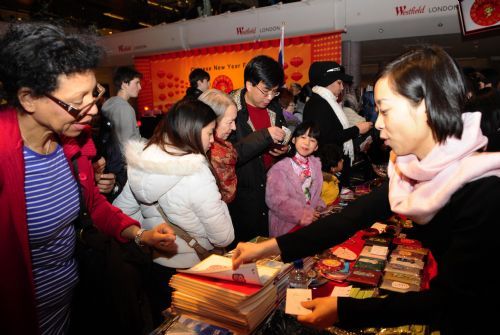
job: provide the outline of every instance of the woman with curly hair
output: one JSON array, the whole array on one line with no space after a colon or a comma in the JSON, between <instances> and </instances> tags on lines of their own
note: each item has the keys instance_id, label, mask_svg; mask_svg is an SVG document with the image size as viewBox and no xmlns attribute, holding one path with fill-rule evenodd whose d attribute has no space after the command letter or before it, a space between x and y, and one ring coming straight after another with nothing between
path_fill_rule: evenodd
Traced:
<instances>
[{"instance_id":1,"label":"woman with curly hair","mask_svg":"<svg viewBox=\"0 0 500 335\"><path fill-rule=\"evenodd\" d=\"M88 130L92 118L97 112L96 101L104 92L103 87L97 83L93 69L98 65L102 52L91 37L80 35L67 35L60 27L41 23L19 23L11 26L0 39L0 80L3 84L4 98L9 102L0 112L0 251L0 262L7 270L0 277L0 329L3 334L59 334L68 332L72 297L78 280L77 262L74 255L76 238L74 221L80 216L80 191L93 223L98 229L122 242L134 240L138 243L169 251L175 236L165 224L148 231L141 229L139 224L108 203L95 185L91 159L96 153ZM74 174L73 166L77 166L78 174Z\"/></svg>"}]
</instances>

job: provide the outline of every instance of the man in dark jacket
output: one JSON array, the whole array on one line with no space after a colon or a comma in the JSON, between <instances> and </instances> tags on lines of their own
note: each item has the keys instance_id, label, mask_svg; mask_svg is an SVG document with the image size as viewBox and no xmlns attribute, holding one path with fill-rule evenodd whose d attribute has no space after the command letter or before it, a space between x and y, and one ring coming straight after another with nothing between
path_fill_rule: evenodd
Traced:
<instances>
[{"instance_id":1,"label":"man in dark jacket","mask_svg":"<svg viewBox=\"0 0 500 335\"><path fill-rule=\"evenodd\" d=\"M268 209L265 202L266 171L272 166L276 157L288 152L288 146L279 146L285 136L285 132L280 128L286 124L280 105L274 98L279 95L278 90L283 83L284 75L281 65L273 59L267 56L256 56L246 66L244 72L245 87L233 93L233 98L237 106L236 130L230 139L238 153L238 159L236 172L238 180L236 196L233 202L228 205L232 217L235 233L234 246L240 241L247 241L257 236L268 236Z\"/></svg>"},{"instance_id":2,"label":"man in dark jacket","mask_svg":"<svg viewBox=\"0 0 500 335\"><path fill-rule=\"evenodd\" d=\"M354 145L352 140L360 135L369 131L373 125L371 122L359 122L354 126L350 127L342 108L337 101L343 90L344 86L344 82L352 82L352 76L345 74L344 68L335 62L331 61L312 62L309 71L309 77L312 88L312 95L305 105L303 116L303 121L311 121L317 123L320 128L320 145L329 144L335 144L343 149L344 155L344 169L341 178L341 182L344 186L349 185L349 170L354 158Z\"/></svg>"},{"instance_id":3,"label":"man in dark jacket","mask_svg":"<svg viewBox=\"0 0 500 335\"><path fill-rule=\"evenodd\" d=\"M184 98L198 99L198 98L202 93L210 88L210 77L209 73L204 70L200 68L195 68L189 75L190 87L186 90L186 94Z\"/></svg>"}]
</instances>

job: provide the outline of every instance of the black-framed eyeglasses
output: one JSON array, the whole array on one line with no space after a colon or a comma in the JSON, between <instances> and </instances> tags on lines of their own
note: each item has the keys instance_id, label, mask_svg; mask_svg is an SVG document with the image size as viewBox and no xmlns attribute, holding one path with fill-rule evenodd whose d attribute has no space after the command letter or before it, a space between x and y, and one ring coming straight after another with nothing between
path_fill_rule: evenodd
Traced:
<instances>
[{"instance_id":1,"label":"black-framed eyeglasses","mask_svg":"<svg viewBox=\"0 0 500 335\"><path fill-rule=\"evenodd\" d=\"M102 97L105 92L105 88L101 85L98 82L93 92L94 100L90 103L86 105L79 109L74 107L69 104L64 102L48 93L43 94L57 104L61 107L71 115L78 121L85 117L98 100Z\"/></svg>"},{"instance_id":2,"label":"black-framed eyeglasses","mask_svg":"<svg viewBox=\"0 0 500 335\"><path fill-rule=\"evenodd\" d=\"M268 97L273 98L280 95L280 92L278 91L271 90L267 92L267 93L261 90L258 86L259 85L255 85L255 86L264 96Z\"/></svg>"}]
</instances>

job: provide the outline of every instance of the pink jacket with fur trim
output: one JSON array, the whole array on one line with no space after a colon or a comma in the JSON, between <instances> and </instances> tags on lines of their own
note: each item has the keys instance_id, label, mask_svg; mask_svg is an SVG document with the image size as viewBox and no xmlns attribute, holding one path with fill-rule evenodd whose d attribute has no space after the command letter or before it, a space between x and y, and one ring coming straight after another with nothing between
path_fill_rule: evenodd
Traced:
<instances>
[{"instance_id":1,"label":"pink jacket with fur trim","mask_svg":"<svg viewBox=\"0 0 500 335\"><path fill-rule=\"evenodd\" d=\"M306 201L299 178L293 170L291 158L284 158L273 166L269 171L267 175L266 198L266 203L269 208L269 230L270 236L279 236L285 234L297 225L298 225L305 212L312 216L316 207L326 207L320 196L323 182L320 159L311 155L309 158L312 175L311 194L311 201L309 206Z\"/></svg>"}]
</instances>

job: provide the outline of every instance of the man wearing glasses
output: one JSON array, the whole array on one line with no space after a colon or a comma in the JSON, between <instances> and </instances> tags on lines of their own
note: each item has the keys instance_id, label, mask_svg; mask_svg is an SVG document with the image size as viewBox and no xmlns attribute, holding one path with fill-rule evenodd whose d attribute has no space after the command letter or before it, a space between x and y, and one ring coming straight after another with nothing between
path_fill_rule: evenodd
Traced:
<instances>
[{"instance_id":1,"label":"man wearing glasses","mask_svg":"<svg viewBox=\"0 0 500 335\"><path fill-rule=\"evenodd\" d=\"M238 180L236 197L229 205L235 232L235 244L241 241L247 241L257 236L268 236L268 209L265 202L266 171L272 166L276 157L288 152L288 146L280 145L286 134L281 127L287 125L276 97L279 93L278 89L283 84L284 74L281 65L275 60L267 56L260 55L254 58L246 66L244 72L244 79L245 87L233 93L233 98L237 106L236 130L230 138L238 153L238 160L236 172Z\"/></svg>"}]
</instances>

